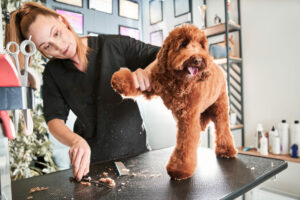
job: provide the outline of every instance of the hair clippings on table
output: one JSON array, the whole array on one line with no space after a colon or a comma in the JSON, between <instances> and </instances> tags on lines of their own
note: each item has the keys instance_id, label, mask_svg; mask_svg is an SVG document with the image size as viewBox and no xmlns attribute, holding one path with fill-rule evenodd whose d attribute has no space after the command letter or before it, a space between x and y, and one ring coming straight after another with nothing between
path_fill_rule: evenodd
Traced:
<instances>
[{"instance_id":1,"label":"hair clippings on table","mask_svg":"<svg viewBox=\"0 0 300 200\"><path fill-rule=\"evenodd\" d=\"M78 182L84 185L86 185L91 186L92 184L98 187L104 186L105 187L109 189L110 189L114 188L110 185L108 183L95 180L92 180L92 179L89 175L88 173L87 175L83 176L81 181L77 181L75 178L71 177L70 176L70 181L73 182L76 180L76 182Z\"/></svg>"}]
</instances>

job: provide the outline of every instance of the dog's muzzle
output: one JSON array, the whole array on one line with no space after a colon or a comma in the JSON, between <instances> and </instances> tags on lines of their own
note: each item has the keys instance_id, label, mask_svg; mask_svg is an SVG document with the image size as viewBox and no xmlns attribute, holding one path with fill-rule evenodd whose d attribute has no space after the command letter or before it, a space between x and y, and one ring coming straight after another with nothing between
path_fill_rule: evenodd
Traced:
<instances>
[{"instance_id":1,"label":"dog's muzzle","mask_svg":"<svg viewBox=\"0 0 300 200\"><path fill-rule=\"evenodd\" d=\"M186 69L188 73L189 74L193 76L197 75L199 72L203 71L206 67L206 62L204 58L200 57L193 56L191 57L183 63L184 69Z\"/></svg>"}]
</instances>

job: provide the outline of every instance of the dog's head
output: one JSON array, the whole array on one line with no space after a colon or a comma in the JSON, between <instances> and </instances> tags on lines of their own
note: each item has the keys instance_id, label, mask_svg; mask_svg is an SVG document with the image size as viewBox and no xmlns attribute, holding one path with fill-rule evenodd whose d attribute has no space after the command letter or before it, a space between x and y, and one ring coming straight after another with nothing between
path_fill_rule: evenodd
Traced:
<instances>
[{"instance_id":1,"label":"dog's head","mask_svg":"<svg viewBox=\"0 0 300 200\"><path fill-rule=\"evenodd\" d=\"M204 32L199 29L193 25L184 25L174 29L165 40L161 49L158 54L158 60L159 68L160 72L164 73L165 71L176 74L177 77L185 77L199 79L203 80L203 75L206 76L204 72L206 71L209 65L210 59L208 49L206 36L205 36Z\"/></svg>"}]
</instances>

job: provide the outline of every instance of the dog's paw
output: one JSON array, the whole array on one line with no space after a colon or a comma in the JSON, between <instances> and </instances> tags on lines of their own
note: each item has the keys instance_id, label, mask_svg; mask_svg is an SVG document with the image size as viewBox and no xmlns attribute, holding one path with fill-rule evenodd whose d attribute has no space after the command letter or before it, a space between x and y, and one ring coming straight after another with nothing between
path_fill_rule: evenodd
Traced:
<instances>
[{"instance_id":1,"label":"dog's paw","mask_svg":"<svg viewBox=\"0 0 300 200\"><path fill-rule=\"evenodd\" d=\"M175 150L170 158L170 159L166 167L168 173L172 180L181 180L189 178L193 175L196 169L197 161L197 155L195 154L183 154L179 153L182 151L177 151Z\"/></svg>"},{"instance_id":2,"label":"dog's paw","mask_svg":"<svg viewBox=\"0 0 300 200\"><path fill-rule=\"evenodd\" d=\"M132 73L129 69L125 68L121 68L121 69L113 74L111 81L112 88L120 94L126 96L134 96L138 95L138 92L135 86L133 78Z\"/></svg>"},{"instance_id":3,"label":"dog's paw","mask_svg":"<svg viewBox=\"0 0 300 200\"><path fill-rule=\"evenodd\" d=\"M238 151L237 150L234 146L228 145L230 146L216 146L215 151L215 152L218 157L225 158L231 158L235 157Z\"/></svg>"},{"instance_id":4,"label":"dog's paw","mask_svg":"<svg viewBox=\"0 0 300 200\"><path fill-rule=\"evenodd\" d=\"M174 167L168 164L166 168L168 173L171 178L171 179L180 181L181 180L187 179L191 177L192 177L193 173L194 175L194 170L190 171L186 169L182 168Z\"/></svg>"}]
</instances>

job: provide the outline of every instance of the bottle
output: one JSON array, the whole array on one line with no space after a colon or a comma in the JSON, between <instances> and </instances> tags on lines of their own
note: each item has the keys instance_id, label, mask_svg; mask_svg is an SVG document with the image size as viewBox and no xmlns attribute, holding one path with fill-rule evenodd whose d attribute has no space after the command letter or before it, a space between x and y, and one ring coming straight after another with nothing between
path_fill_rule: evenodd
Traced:
<instances>
[{"instance_id":1,"label":"bottle","mask_svg":"<svg viewBox=\"0 0 300 200\"><path fill-rule=\"evenodd\" d=\"M280 138L281 144L281 154L289 154L289 139L288 124L287 125L286 120L282 120L281 123L278 124L278 130Z\"/></svg>"},{"instance_id":2,"label":"bottle","mask_svg":"<svg viewBox=\"0 0 300 200\"><path fill-rule=\"evenodd\" d=\"M260 140L262 136L263 130L262 124L260 123L258 124L257 125L257 129L255 133L255 146L258 152L260 149Z\"/></svg>"},{"instance_id":3,"label":"bottle","mask_svg":"<svg viewBox=\"0 0 300 200\"><path fill-rule=\"evenodd\" d=\"M290 127L290 137L291 135L290 142L291 147L293 144L297 144L299 148L300 144L300 125L298 120L296 120L295 119L294 124L293 123Z\"/></svg>"},{"instance_id":4,"label":"bottle","mask_svg":"<svg viewBox=\"0 0 300 200\"><path fill-rule=\"evenodd\" d=\"M279 134L278 133L274 126L273 126L270 132L269 133L269 152L273 152L273 148L274 140L275 136Z\"/></svg>"},{"instance_id":5,"label":"bottle","mask_svg":"<svg viewBox=\"0 0 300 200\"><path fill-rule=\"evenodd\" d=\"M280 139L278 132L277 131L275 132L276 134L273 139L272 152L274 154L279 154L281 153L280 142L281 144Z\"/></svg>"},{"instance_id":6,"label":"bottle","mask_svg":"<svg viewBox=\"0 0 300 200\"><path fill-rule=\"evenodd\" d=\"M262 133L262 136L260 140L260 153L263 155L268 155L268 139L266 138L264 133Z\"/></svg>"},{"instance_id":7,"label":"bottle","mask_svg":"<svg viewBox=\"0 0 300 200\"><path fill-rule=\"evenodd\" d=\"M230 110L230 125L235 125L237 120L237 115L235 111L234 110Z\"/></svg>"},{"instance_id":8,"label":"bottle","mask_svg":"<svg viewBox=\"0 0 300 200\"><path fill-rule=\"evenodd\" d=\"M291 148L291 157L294 158L298 158L298 145L297 144L293 144Z\"/></svg>"}]
</instances>

